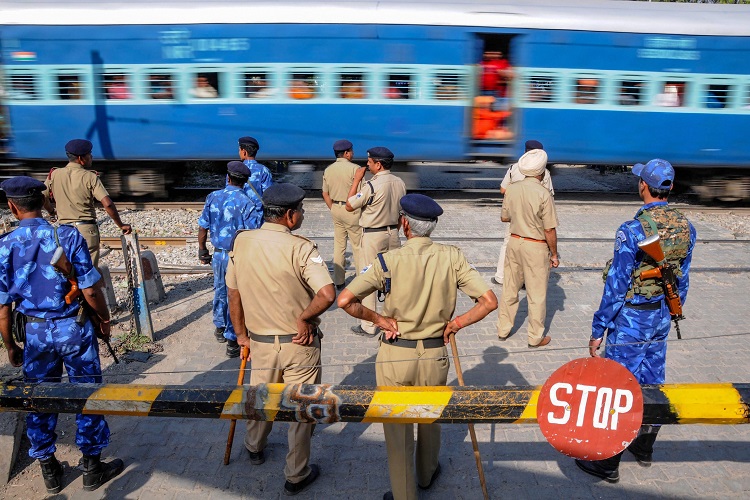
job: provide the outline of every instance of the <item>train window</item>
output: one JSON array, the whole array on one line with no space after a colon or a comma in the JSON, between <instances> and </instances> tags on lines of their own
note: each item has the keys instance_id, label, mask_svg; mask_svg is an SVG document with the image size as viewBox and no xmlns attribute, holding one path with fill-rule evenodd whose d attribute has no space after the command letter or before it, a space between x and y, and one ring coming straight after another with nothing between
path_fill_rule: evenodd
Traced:
<instances>
[{"instance_id":1,"label":"train window","mask_svg":"<svg viewBox=\"0 0 750 500\"><path fill-rule=\"evenodd\" d=\"M320 92L320 77L314 73L309 73L295 72L290 75L288 90L288 93L291 98L303 100L316 98Z\"/></svg>"},{"instance_id":2,"label":"train window","mask_svg":"<svg viewBox=\"0 0 750 500\"><path fill-rule=\"evenodd\" d=\"M722 109L726 107L730 93L730 86L723 84L709 84L702 98L703 104L706 108L713 109Z\"/></svg>"},{"instance_id":3,"label":"train window","mask_svg":"<svg viewBox=\"0 0 750 500\"><path fill-rule=\"evenodd\" d=\"M339 96L343 99L363 99L367 98L367 92L365 75L362 73L342 73L338 75L339 89Z\"/></svg>"},{"instance_id":4,"label":"train window","mask_svg":"<svg viewBox=\"0 0 750 500\"><path fill-rule=\"evenodd\" d=\"M199 99L204 99L219 98L219 73L215 72L197 72L193 77L192 87L190 90L190 96Z\"/></svg>"},{"instance_id":5,"label":"train window","mask_svg":"<svg viewBox=\"0 0 750 500\"><path fill-rule=\"evenodd\" d=\"M432 94L435 99L442 100L450 100L463 99L467 98L468 92L466 80L462 74L445 72L437 72L432 79Z\"/></svg>"},{"instance_id":6,"label":"train window","mask_svg":"<svg viewBox=\"0 0 750 500\"><path fill-rule=\"evenodd\" d=\"M271 97L274 91L269 73L262 71L256 71L252 72L244 72L242 75L241 85L243 89L242 93L243 97L259 99Z\"/></svg>"},{"instance_id":7,"label":"train window","mask_svg":"<svg viewBox=\"0 0 750 500\"><path fill-rule=\"evenodd\" d=\"M102 79L103 83L104 97L108 100L125 100L133 98L130 88L130 83L131 75L121 72L108 72L103 75Z\"/></svg>"},{"instance_id":8,"label":"train window","mask_svg":"<svg viewBox=\"0 0 750 500\"><path fill-rule=\"evenodd\" d=\"M619 84L617 101L619 105L626 106L636 106L644 104L644 94L645 82L638 80L622 80Z\"/></svg>"},{"instance_id":9,"label":"train window","mask_svg":"<svg viewBox=\"0 0 750 500\"><path fill-rule=\"evenodd\" d=\"M682 81L668 81L663 84L661 91L656 96L654 104L657 106L668 107L680 107L684 105L684 99L686 88L686 82Z\"/></svg>"},{"instance_id":10,"label":"train window","mask_svg":"<svg viewBox=\"0 0 750 500\"><path fill-rule=\"evenodd\" d=\"M146 90L149 97L156 100L171 100L175 98L174 81L173 75L168 73L153 73L147 75Z\"/></svg>"},{"instance_id":11,"label":"train window","mask_svg":"<svg viewBox=\"0 0 750 500\"><path fill-rule=\"evenodd\" d=\"M34 100L39 99L38 82L38 78L36 74L28 73L15 73L9 75L9 86L8 97L17 100Z\"/></svg>"},{"instance_id":12,"label":"train window","mask_svg":"<svg viewBox=\"0 0 750 500\"><path fill-rule=\"evenodd\" d=\"M406 74L387 74L385 84L384 97L388 99L410 99L413 95L413 86L412 75Z\"/></svg>"},{"instance_id":13,"label":"train window","mask_svg":"<svg viewBox=\"0 0 750 500\"><path fill-rule=\"evenodd\" d=\"M76 74L58 74L56 77L56 98L63 100L78 100L83 98L82 79L80 75Z\"/></svg>"},{"instance_id":14,"label":"train window","mask_svg":"<svg viewBox=\"0 0 750 500\"><path fill-rule=\"evenodd\" d=\"M556 77L549 75L531 75L526 78L526 83L525 87L526 93L526 100L530 102L552 102L554 99L557 86L557 81Z\"/></svg>"},{"instance_id":15,"label":"train window","mask_svg":"<svg viewBox=\"0 0 750 500\"><path fill-rule=\"evenodd\" d=\"M577 104L589 105L597 103L600 97L600 80L593 78L578 78L575 83L575 94L574 102Z\"/></svg>"}]
</instances>

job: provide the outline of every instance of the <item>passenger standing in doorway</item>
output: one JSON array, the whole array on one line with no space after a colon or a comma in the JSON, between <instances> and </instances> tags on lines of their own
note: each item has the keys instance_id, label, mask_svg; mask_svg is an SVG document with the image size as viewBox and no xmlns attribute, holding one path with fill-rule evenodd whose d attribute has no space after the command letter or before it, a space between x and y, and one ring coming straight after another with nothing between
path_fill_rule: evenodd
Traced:
<instances>
[{"instance_id":1,"label":"passenger standing in doorway","mask_svg":"<svg viewBox=\"0 0 750 500\"><path fill-rule=\"evenodd\" d=\"M94 267L98 267L100 248L100 236L94 203L99 201L107 213L124 234L129 234L132 230L131 226L122 222L116 207L96 172L86 169L92 166L93 157L91 153L93 146L89 140L75 139L66 143L65 150L69 161L65 168L56 168L51 170L46 180L47 192L45 199L45 209L52 215L57 215L58 223L74 225L86 240ZM54 202L55 208L49 203Z\"/></svg>"},{"instance_id":2,"label":"passenger standing in doorway","mask_svg":"<svg viewBox=\"0 0 750 500\"><path fill-rule=\"evenodd\" d=\"M400 247L399 232L399 200L407 193L404 182L390 172L394 157L393 153L386 147L375 147L368 150L368 169L373 175L372 179L363 183L365 167L358 169L351 185L346 205L346 211L353 212L361 209L360 222L362 233L361 272L365 272L373 263L379 253ZM375 336L378 331L372 322L363 319L360 324L351 328L354 333L365 336ZM375 311L377 300L374 293L362 300L363 306Z\"/></svg>"},{"instance_id":3,"label":"passenger standing in doorway","mask_svg":"<svg viewBox=\"0 0 750 500\"><path fill-rule=\"evenodd\" d=\"M493 283L503 285L505 255L510 237L510 225L506 223L506 231L501 248L495 276L491 279ZM524 175L520 173L518 163L514 163L508 169L501 183L500 190L501 194L505 194L509 185L525 179ZM554 197L554 189L552 184L550 170L545 168L544 177L541 182L543 187L549 190L552 197ZM525 144L525 153L535 149L544 150L543 146L541 142L534 140L528 140Z\"/></svg>"},{"instance_id":4,"label":"passenger standing in doorway","mask_svg":"<svg viewBox=\"0 0 750 500\"><path fill-rule=\"evenodd\" d=\"M331 213L334 226L334 244L333 255L334 283L339 290L344 287L345 277L345 255L347 243L347 239L351 241L354 266L357 273L362 268L359 259L361 251L361 239L362 231L359 223L360 211L356 210L352 212L346 210L348 194L359 166L352 163L353 153L353 144L347 140L338 140L332 145L337 160L326 168L323 175L322 196ZM357 190L361 190L361 180Z\"/></svg>"}]
</instances>

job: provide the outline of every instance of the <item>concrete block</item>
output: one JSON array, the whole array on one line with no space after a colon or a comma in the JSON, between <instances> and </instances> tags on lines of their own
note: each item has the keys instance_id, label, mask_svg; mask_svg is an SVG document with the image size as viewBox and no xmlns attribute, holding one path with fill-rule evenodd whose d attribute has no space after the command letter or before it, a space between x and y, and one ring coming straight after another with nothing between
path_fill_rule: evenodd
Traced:
<instances>
[{"instance_id":1,"label":"concrete block","mask_svg":"<svg viewBox=\"0 0 750 500\"><path fill-rule=\"evenodd\" d=\"M114 313L118 308L118 304L116 299L114 290L108 265L100 265L98 269L99 269L104 285L105 299L108 309L110 313Z\"/></svg>"},{"instance_id":2,"label":"concrete block","mask_svg":"<svg viewBox=\"0 0 750 500\"><path fill-rule=\"evenodd\" d=\"M154 303L158 303L166 299L166 295L163 284L156 257L152 251L147 250L140 252L142 266L144 286L145 286L147 300Z\"/></svg>"},{"instance_id":3,"label":"concrete block","mask_svg":"<svg viewBox=\"0 0 750 500\"><path fill-rule=\"evenodd\" d=\"M24 421L25 413L17 412L2 412L0 415L0 479L4 484L8 482L18 453L24 428Z\"/></svg>"}]
</instances>

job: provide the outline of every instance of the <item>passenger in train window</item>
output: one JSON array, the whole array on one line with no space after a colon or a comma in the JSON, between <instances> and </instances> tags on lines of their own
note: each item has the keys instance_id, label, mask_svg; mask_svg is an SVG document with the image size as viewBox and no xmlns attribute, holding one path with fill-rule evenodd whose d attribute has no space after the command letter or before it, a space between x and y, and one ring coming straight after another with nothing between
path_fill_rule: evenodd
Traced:
<instances>
[{"instance_id":1,"label":"passenger in train window","mask_svg":"<svg viewBox=\"0 0 750 500\"><path fill-rule=\"evenodd\" d=\"M298 78L290 80L289 89L289 96L294 99L305 100L314 98L316 93L314 87L309 80Z\"/></svg>"},{"instance_id":2,"label":"passenger in train window","mask_svg":"<svg viewBox=\"0 0 750 500\"><path fill-rule=\"evenodd\" d=\"M384 92L384 97L387 99L409 99L410 97L409 93L410 89L411 77L410 75L389 75L388 80L388 85Z\"/></svg>"},{"instance_id":3,"label":"passenger in train window","mask_svg":"<svg viewBox=\"0 0 750 500\"><path fill-rule=\"evenodd\" d=\"M82 98L82 91L78 75L58 75L57 81L58 87L58 95L61 100L77 100Z\"/></svg>"},{"instance_id":4,"label":"passenger in train window","mask_svg":"<svg viewBox=\"0 0 750 500\"><path fill-rule=\"evenodd\" d=\"M620 87L619 91L618 104L624 106L632 106L641 104L641 100L642 82L638 81L622 81Z\"/></svg>"},{"instance_id":5,"label":"passenger in train window","mask_svg":"<svg viewBox=\"0 0 750 500\"><path fill-rule=\"evenodd\" d=\"M12 99L25 100L33 100L37 99L37 94L35 88L35 77L32 75L13 75L11 78L11 88L7 96Z\"/></svg>"},{"instance_id":6,"label":"passenger in train window","mask_svg":"<svg viewBox=\"0 0 750 500\"><path fill-rule=\"evenodd\" d=\"M670 107L677 107L681 106L681 99L677 84L666 82L662 93L657 94L655 101L655 106Z\"/></svg>"},{"instance_id":7,"label":"passenger in train window","mask_svg":"<svg viewBox=\"0 0 750 500\"><path fill-rule=\"evenodd\" d=\"M513 134L506 126L505 121L510 115L511 111L494 111L491 109L494 102L495 98L491 96L479 96L475 98L473 113L473 136L475 139L498 140L506 140L511 138Z\"/></svg>"},{"instance_id":8,"label":"passenger in train window","mask_svg":"<svg viewBox=\"0 0 750 500\"><path fill-rule=\"evenodd\" d=\"M195 80L195 84L193 88L190 92L192 97L199 98L217 98L218 94L217 90L209 83L209 78L203 75L198 75Z\"/></svg>"},{"instance_id":9,"label":"passenger in train window","mask_svg":"<svg viewBox=\"0 0 750 500\"><path fill-rule=\"evenodd\" d=\"M274 89L269 86L267 75L264 73L258 73L256 74L246 74L245 81L245 96L249 98L255 98L259 99L271 97L275 94Z\"/></svg>"},{"instance_id":10,"label":"passenger in train window","mask_svg":"<svg viewBox=\"0 0 750 500\"><path fill-rule=\"evenodd\" d=\"M527 100L530 102L551 102L553 95L553 88L554 84L553 79L541 77L531 77L527 91Z\"/></svg>"},{"instance_id":11,"label":"passenger in train window","mask_svg":"<svg viewBox=\"0 0 750 500\"><path fill-rule=\"evenodd\" d=\"M132 99L132 94L131 94L127 83L125 74L109 74L104 76L105 82L106 98L113 100L123 100Z\"/></svg>"},{"instance_id":12,"label":"passenger in train window","mask_svg":"<svg viewBox=\"0 0 750 500\"><path fill-rule=\"evenodd\" d=\"M577 79L575 103L587 105L591 104L596 104L598 97L598 89L599 81L596 79Z\"/></svg>"},{"instance_id":13,"label":"passenger in train window","mask_svg":"<svg viewBox=\"0 0 750 500\"><path fill-rule=\"evenodd\" d=\"M344 80L341 82L340 93L340 97L344 99L364 99L366 96L365 90L362 80Z\"/></svg>"},{"instance_id":14,"label":"passenger in train window","mask_svg":"<svg viewBox=\"0 0 750 500\"><path fill-rule=\"evenodd\" d=\"M721 109L725 107L727 98L728 90L727 86L709 86L706 96L705 104L707 108L714 109Z\"/></svg>"},{"instance_id":15,"label":"passenger in train window","mask_svg":"<svg viewBox=\"0 0 750 500\"><path fill-rule=\"evenodd\" d=\"M172 83L172 76L168 74L151 74L149 77L149 94L152 99L173 99L174 95Z\"/></svg>"}]
</instances>

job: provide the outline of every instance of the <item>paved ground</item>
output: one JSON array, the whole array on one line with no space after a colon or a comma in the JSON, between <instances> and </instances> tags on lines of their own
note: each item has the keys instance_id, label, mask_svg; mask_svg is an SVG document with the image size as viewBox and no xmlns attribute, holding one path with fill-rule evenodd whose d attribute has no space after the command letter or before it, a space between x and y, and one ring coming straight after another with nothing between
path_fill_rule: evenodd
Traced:
<instances>
[{"instance_id":1,"label":"paved ground","mask_svg":"<svg viewBox=\"0 0 750 500\"><path fill-rule=\"evenodd\" d=\"M651 469L640 468L629 455L623 460L620 484L609 485L581 473L570 459L554 451L534 425L476 425L490 492L494 498L538 499L549 498L719 498L750 496L750 426L667 426L661 431ZM229 422L197 419L109 417L113 441L104 456L122 458L128 467L121 476L92 494L83 491L79 472L74 468L79 456L74 446L75 416L62 415L59 424L59 457L66 462L66 486L59 498L191 499L278 498L282 495L287 426L278 423L270 437L268 459L263 466L251 466L242 448L243 423L239 423L230 465L221 465ZM610 243L562 242L562 266L551 275L547 323L554 342L547 348L533 351L526 347L525 300L522 300L514 335L505 343L496 341L495 314L458 335L465 380L474 385L541 385L552 372L567 361L586 355L591 316L598 304L602 287L600 268L611 253ZM749 382L750 374L747 319L750 257L744 243L714 243L697 245L682 341L670 340L668 382ZM165 349L145 363L107 365L104 376L108 382L195 385L236 383L239 361L224 358L224 347L213 340L210 312L211 280L205 277L188 277L169 283L167 301L153 308L153 317L158 339ZM381 425L337 424L318 427L313 440L313 461L321 466L322 476L302 498L331 499L379 499L389 487ZM353 320L335 308L324 315L323 383L373 385L376 342L349 334ZM442 475L432 490L421 497L427 499L474 499L482 498L466 427L446 424L443 428ZM638 202L614 206L560 204L560 238L611 238L619 222L634 215ZM502 235L498 206L490 202L441 202L446 211L434 236L442 241L462 237L488 237ZM45 495L38 467L22 456L12 481L0 491L1 498L41 498ZM306 221L300 233L318 241L322 254L329 257L332 246L332 227L321 201L305 201ZM499 243L464 240L456 241L488 280L494 272ZM715 225L710 216L693 217L700 239L735 239L732 229ZM458 312L471 307L468 298L460 297ZM453 368L449 380L455 385Z\"/></svg>"}]
</instances>

